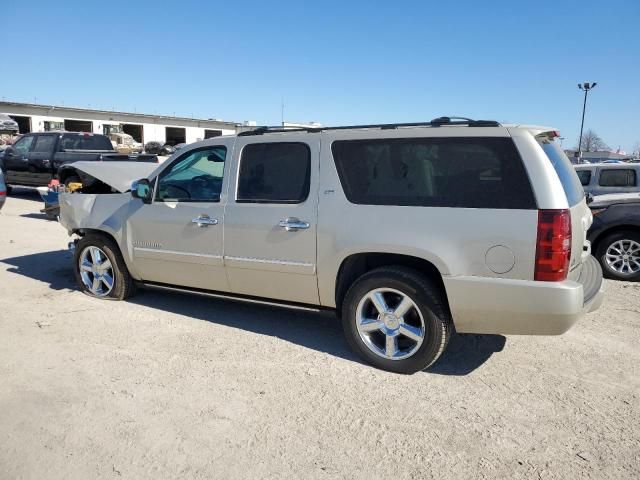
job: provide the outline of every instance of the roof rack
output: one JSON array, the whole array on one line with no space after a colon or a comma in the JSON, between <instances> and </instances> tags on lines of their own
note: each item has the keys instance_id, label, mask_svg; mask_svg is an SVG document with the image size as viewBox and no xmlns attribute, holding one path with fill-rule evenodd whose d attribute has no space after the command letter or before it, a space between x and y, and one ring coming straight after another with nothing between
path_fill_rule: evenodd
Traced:
<instances>
[{"instance_id":1,"label":"roof rack","mask_svg":"<svg viewBox=\"0 0 640 480\"><path fill-rule=\"evenodd\" d=\"M445 116L434 119L429 122L401 123L379 124L355 125L328 127L304 127L286 128L279 126L275 127L265 126L261 126L253 130L238 133L238 136L244 136L261 135L267 133L273 133L304 132L315 133L323 131L357 129L373 129L378 128L383 130L388 129L394 129L406 127L419 127L423 126L434 127L458 125L462 126L477 127L498 127L502 125L499 122L491 120L475 120L464 117L448 117Z\"/></svg>"}]
</instances>

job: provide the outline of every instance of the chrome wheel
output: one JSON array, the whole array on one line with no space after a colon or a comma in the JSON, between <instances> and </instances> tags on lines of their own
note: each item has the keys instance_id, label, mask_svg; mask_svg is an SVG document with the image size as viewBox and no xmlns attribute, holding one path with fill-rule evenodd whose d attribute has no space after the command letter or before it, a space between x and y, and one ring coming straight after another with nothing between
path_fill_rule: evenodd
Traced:
<instances>
[{"instance_id":1,"label":"chrome wheel","mask_svg":"<svg viewBox=\"0 0 640 480\"><path fill-rule=\"evenodd\" d=\"M88 246L82 252L79 258L79 269L81 278L84 285L93 295L100 297L108 295L114 287L114 273L112 265L105 253L100 248L93 246Z\"/></svg>"},{"instance_id":2,"label":"chrome wheel","mask_svg":"<svg viewBox=\"0 0 640 480\"><path fill-rule=\"evenodd\" d=\"M378 288L367 293L359 302L356 312L356 325L360 338L371 351L380 357L391 360L400 360L412 356L422 345L425 335L425 325L423 317L415 302L407 295L397 290L389 288Z\"/></svg>"},{"instance_id":3,"label":"chrome wheel","mask_svg":"<svg viewBox=\"0 0 640 480\"><path fill-rule=\"evenodd\" d=\"M610 269L622 275L632 275L640 272L640 243L633 240L626 240L622 239L613 243L606 249L605 258L607 264Z\"/></svg>"}]
</instances>

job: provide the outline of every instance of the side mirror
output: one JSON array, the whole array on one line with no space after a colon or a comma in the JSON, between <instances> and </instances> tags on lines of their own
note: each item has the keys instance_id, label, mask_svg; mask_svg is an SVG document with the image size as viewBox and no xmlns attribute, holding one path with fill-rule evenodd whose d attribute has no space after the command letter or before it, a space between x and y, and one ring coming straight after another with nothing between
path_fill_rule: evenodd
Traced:
<instances>
[{"instance_id":1,"label":"side mirror","mask_svg":"<svg viewBox=\"0 0 640 480\"><path fill-rule=\"evenodd\" d=\"M592 203L594 201L594 197L593 194L589 193L586 193L586 201L587 205Z\"/></svg>"},{"instance_id":2,"label":"side mirror","mask_svg":"<svg viewBox=\"0 0 640 480\"><path fill-rule=\"evenodd\" d=\"M145 204L150 204L152 199L152 189L149 180L145 179L141 179L132 183L131 192L132 197L141 199Z\"/></svg>"}]
</instances>

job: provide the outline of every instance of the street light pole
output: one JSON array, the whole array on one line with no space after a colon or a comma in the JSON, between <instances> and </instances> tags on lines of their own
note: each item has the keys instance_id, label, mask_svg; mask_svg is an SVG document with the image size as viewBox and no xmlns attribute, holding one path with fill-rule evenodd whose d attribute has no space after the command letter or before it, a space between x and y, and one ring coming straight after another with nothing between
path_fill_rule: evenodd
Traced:
<instances>
[{"instance_id":1,"label":"street light pole","mask_svg":"<svg viewBox=\"0 0 640 480\"><path fill-rule=\"evenodd\" d=\"M577 158L578 163L581 163L582 151L581 146L582 148L582 143L584 122L586 107L587 97L588 93L591 89L596 88L597 82L591 83L586 82L582 84L578 84L578 88L584 91L584 98L582 116L580 133L578 149Z\"/></svg>"}]
</instances>

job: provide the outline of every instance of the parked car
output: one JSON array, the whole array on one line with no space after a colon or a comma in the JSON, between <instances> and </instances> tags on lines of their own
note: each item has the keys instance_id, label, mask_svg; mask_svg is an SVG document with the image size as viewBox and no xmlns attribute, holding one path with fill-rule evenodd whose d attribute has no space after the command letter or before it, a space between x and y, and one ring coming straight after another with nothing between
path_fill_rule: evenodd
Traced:
<instances>
[{"instance_id":1,"label":"parked car","mask_svg":"<svg viewBox=\"0 0 640 480\"><path fill-rule=\"evenodd\" d=\"M16 135L19 131L18 123L14 120L8 115L0 112L0 133L4 133Z\"/></svg>"},{"instance_id":2,"label":"parked car","mask_svg":"<svg viewBox=\"0 0 640 480\"><path fill-rule=\"evenodd\" d=\"M454 120L444 117L428 123L288 130L263 128L233 136L216 137L192 144L133 184L130 193L104 195L60 194L61 223L75 239L73 267L80 290L99 299L127 299L139 286L304 309L332 309L339 313L348 343L362 358L380 368L408 374L431 366L444 351L452 332L553 335L565 332L586 313L598 308L602 300L602 270L588 251L585 232L593 219L575 170L554 139L559 135L551 128L501 125L492 121ZM110 165L104 164L91 175L109 184Z\"/></svg>"},{"instance_id":3,"label":"parked car","mask_svg":"<svg viewBox=\"0 0 640 480\"><path fill-rule=\"evenodd\" d=\"M627 194L597 195L589 206L594 214L594 221L588 233L588 238L591 242L593 254L601 264L605 276L615 279L633 281L640 281L640 193Z\"/></svg>"},{"instance_id":4,"label":"parked car","mask_svg":"<svg viewBox=\"0 0 640 480\"><path fill-rule=\"evenodd\" d=\"M114 149L119 153L125 154L142 153L143 149L142 143L135 141L131 135L124 133L110 133L109 136Z\"/></svg>"},{"instance_id":5,"label":"parked car","mask_svg":"<svg viewBox=\"0 0 640 480\"><path fill-rule=\"evenodd\" d=\"M41 132L26 134L11 146L6 147L2 166L8 185L46 186L54 179L58 179L63 183L79 180L75 177L61 177L60 172L65 173L65 166L78 161L129 161L158 162L157 157L153 155L136 155L132 157L118 153L114 150L108 137L99 134L70 132Z\"/></svg>"},{"instance_id":6,"label":"parked car","mask_svg":"<svg viewBox=\"0 0 640 480\"><path fill-rule=\"evenodd\" d=\"M4 179L4 175L0 169L0 210L1 210L6 200L7 192L6 184L5 183Z\"/></svg>"},{"instance_id":7,"label":"parked car","mask_svg":"<svg viewBox=\"0 0 640 480\"><path fill-rule=\"evenodd\" d=\"M160 142L155 141L151 141L146 144L144 149L147 154L150 154L166 156L172 155L176 151L174 147L168 144L163 144Z\"/></svg>"},{"instance_id":8,"label":"parked car","mask_svg":"<svg viewBox=\"0 0 640 480\"><path fill-rule=\"evenodd\" d=\"M614 163L599 163L595 164L582 164L574 166L585 191L595 196L614 193L627 193L640 192L640 164L622 163L618 164Z\"/></svg>"}]
</instances>

